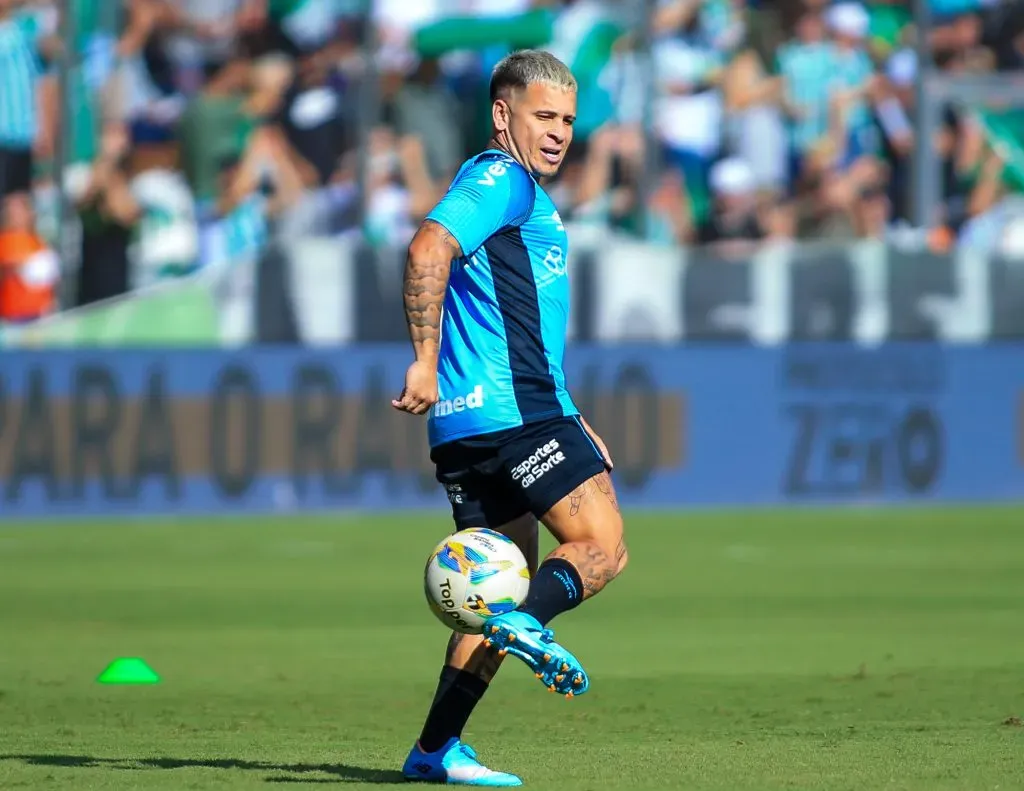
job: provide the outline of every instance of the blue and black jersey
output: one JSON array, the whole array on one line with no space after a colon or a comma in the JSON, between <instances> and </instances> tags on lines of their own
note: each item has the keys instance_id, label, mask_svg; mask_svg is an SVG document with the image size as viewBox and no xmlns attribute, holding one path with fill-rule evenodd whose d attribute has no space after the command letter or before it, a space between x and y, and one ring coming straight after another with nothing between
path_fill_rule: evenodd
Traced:
<instances>
[{"instance_id":1,"label":"blue and black jersey","mask_svg":"<svg viewBox=\"0 0 1024 791\"><path fill-rule=\"evenodd\" d=\"M429 437L432 448L456 439L499 431L550 418L579 414L566 388L562 366L569 312L569 285L567 277L567 235L554 204L534 178L505 152L490 150L463 163L446 195L427 217L446 228L459 243L465 257L453 262L443 313L438 371L439 400L429 413Z\"/></svg>"}]
</instances>

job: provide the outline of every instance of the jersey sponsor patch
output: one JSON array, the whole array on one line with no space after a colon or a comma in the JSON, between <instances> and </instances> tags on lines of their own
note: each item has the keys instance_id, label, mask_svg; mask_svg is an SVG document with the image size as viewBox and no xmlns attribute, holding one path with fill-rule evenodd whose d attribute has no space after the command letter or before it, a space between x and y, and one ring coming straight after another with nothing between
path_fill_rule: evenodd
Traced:
<instances>
[{"instance_id":1,"label":"jersey sponsor patch","mask_svg":"<svg viewBox=\"0 0 1024 791\"><path fill-rule=\"evenodd\" d=\"M495 161L482 173L481 177L477 180L477 184L488 186L493 186L497 183L497 179L506 175L508 168L504 162L500 161Z\"/></svg>"},{"instance_id":2,"label":"jersey sponsor patch","mask_svg":"<svg viewBox=\"0 0 1024 791\"><path fill-rule=\"evenodd\" d=\"M560 278L565 276L567 272L567 264L565 256L561 247L555 245L548 250L543 260L544 272L539 272L535 275L538 288L546 288Z\"/></svg>"},{"instance_id":3,"label":"jersey sponsor patch","mask_svg":"<svg viewBox=\"0 0 1024 791\"><path fill-rule=\"evenodd\" d=\"M482 385L477 385L470 392L463 396L458 396L452 399L439 400L433 407L433 417L441 418L460 413L466 410L481 409L484 405L484 390Z\"/></svg>"}]
</instances>

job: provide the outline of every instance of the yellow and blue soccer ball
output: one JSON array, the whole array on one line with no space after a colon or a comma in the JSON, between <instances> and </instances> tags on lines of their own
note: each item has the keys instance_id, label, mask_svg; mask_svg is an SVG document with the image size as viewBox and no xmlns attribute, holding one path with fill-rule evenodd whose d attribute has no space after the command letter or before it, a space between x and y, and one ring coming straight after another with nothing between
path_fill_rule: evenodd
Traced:
<instances>
[{"instance_id":1,"label":"yellow and blue soccer ball","mask_svg":"<svg viewBox=\"0 0 1024 791\"><path fill-rule=\"evenodd\" d=\"M529 589L530 577L527 561L518 546L505 535L489 529L475 528L454 533L439 543L429 555L424 576L426 599L433 613L452 630L466 634L480 634L487 618L514 610L523 602Z\"/></svg>"}]
</instances>

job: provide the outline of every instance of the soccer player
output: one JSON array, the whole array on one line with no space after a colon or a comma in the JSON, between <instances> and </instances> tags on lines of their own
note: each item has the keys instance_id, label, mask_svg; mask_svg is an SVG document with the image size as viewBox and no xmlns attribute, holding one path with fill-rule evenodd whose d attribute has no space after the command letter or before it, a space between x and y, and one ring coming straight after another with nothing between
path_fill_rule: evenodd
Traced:
<instances>
[{"instance_id":1,"label":"soccer player","mask_svg":"<svg viewBox=\"0 0 1024 791\"><path fill-rule=\"evenodd\" d=\"M568 67L547 52L526 50L512 53L495 67L491 80L493 136L487 150L463 164L448 191L419 228L410 245L404 279L404 301L415 357L394 408L416 415L428 413L428 435L438 480L445 486L457 529L492 527L516 541L531 564L532 579L527 599L517 610L488 617L483 636L452 635L437 691L422 731L402 770L408 779L482 786L521 786L519 777L485 768L461 738L463 728L506 654L523 661L549 690L570 696L586 693L590 681L578 659L555 641L548 622L601 591L626 565L622 521L610 475L612 463L604 444L579 414L567 390L562 368L570 295L566 274L567 236L557 210L539 182L557 173L572 139L578 86ZM560 544L537 568L537 518Z\"/></svg>"}]
</instances>

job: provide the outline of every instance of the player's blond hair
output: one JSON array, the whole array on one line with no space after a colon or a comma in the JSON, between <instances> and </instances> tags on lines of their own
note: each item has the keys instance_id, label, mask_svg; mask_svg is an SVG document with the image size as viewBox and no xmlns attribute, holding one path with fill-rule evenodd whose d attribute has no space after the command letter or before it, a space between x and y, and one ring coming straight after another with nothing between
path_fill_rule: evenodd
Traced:
<instances>
[{"instance_id":1,"label":"player's blond hair","mask_svg":"<svg viewBox=\"0 0 1024 791\"><path fill-rule=\"evenodd\" d=\"M500 61L493 69L490 85L491 102L499 98L506 98L514 91L535 83L545 84L568 91L578 91L577 82L570 69L556 57L547 51L526 49L511 53Z\"/></svg>"}]
</instances>

